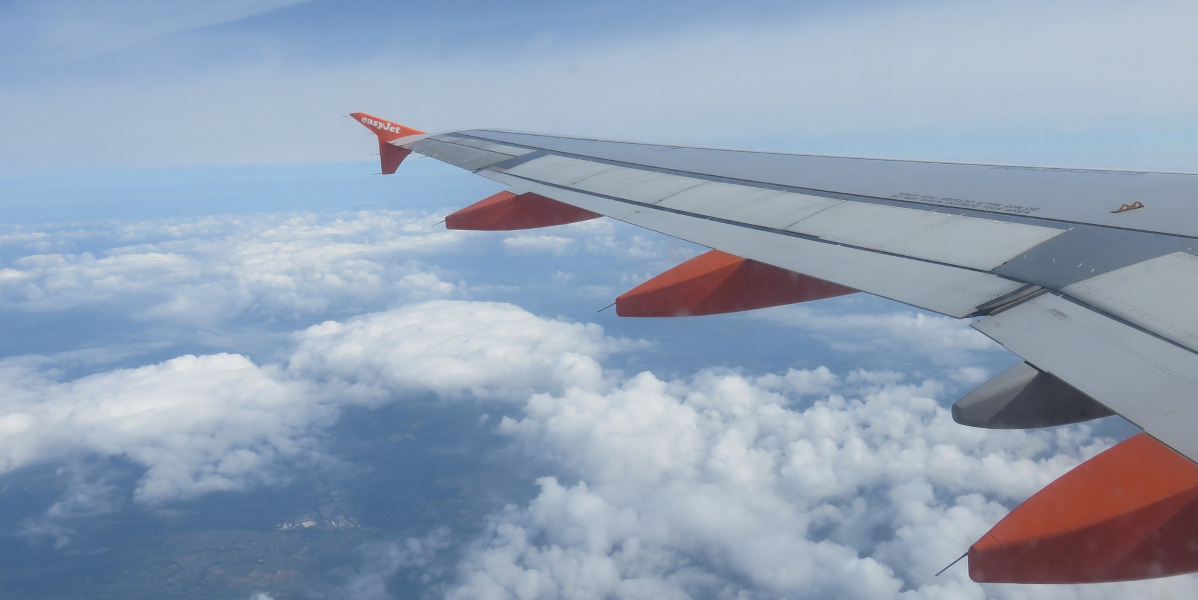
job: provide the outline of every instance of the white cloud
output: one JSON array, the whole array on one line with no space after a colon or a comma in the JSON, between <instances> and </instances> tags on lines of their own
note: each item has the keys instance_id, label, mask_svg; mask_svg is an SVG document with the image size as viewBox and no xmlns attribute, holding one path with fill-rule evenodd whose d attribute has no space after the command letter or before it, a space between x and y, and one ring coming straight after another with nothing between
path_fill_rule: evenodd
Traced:
<instances>
[{"instance_id":1,"label":"white cloud","mask_svg":"<svg viewBox=\"0 0 1198 600\"><path fill-rule=\"evenodd\" d=\"M64 381L57 370L66 359L30 356L0 360L0 474L33 464L86 456L121 457L146 468L133 493L137 502L154 505L217 491L237 491L286 481L288 468L297 464L323 464L327 459L315 435L335 421L343 404L399 402L409 395L517 400L535 392L601 387L604 376L599 359L628 343L606 337L599 326L541 318L511 305L482 302L434 301L322 324L297 332L288 365L260 365L239 354L190 355L143 367L105 371ZM29 529L31 535L69 538L68 516L84 511L84 500L99 501L100 495L72 492Z\"/></svg>"},{"instance_id":2,"label":"white cloud","mask_svg":"<svg viewBox=\"0 0 1198 600\"><path fill-rule=\"evenodd\" d=\"M238 490L279 479L279 463L315 459L317 447L310 435L315 427L328 424L337 416L334 409L319 402L305 383L287 380L276 367L259 367L243 356L224 354L203 356L183 356L159 364L100 373L59 383L13 359L0 363L4 373L0 406L0 473L38 462L67 459L81 453L127 458L147 468L134 493L136 500L152 504L222 490Z\"/></svg>"},{"instance_id":3,"label":"white cloud","mask_svg":"<svg viewBox=\"0 0 1198 600\"><path fill-rule=\"evenodd\" d=\"M911 384L892 374L860 372L841 379L822 369L750 378L722 371L702 371L689 381L663 381L645 372L614 388L574 389L562 394L533 396L520 419L505 418L499 428L535 456L554 458L564 474L540 479L541 493L527 505L499 513L462 562L451 598L567 597L858 598L982 597L983 588L968 581L963 565L932 577L1017 503L1078 462L1093 455L1112 442L1092 439L1086 425L1035 432L990 432L957 426L934 399L941 387L933 381ZM1034 597L1046 592L1034 587L985 587L987 597ZM1194 578L1127 586L1128 591L1182 591ZM1059 597L1091 597L1103 593L1096 587L1052 588Z\"/></svg>"},{"instance_id":4,"label":"white cloud","mask_svg":"<svg viewBox=\"0 0 1198 600\"><path fill-rule=\"evenodd\" d=\"M402 301L412 301L453 296L456 286L439 278L436 269L420 261L455 245L461 240L459 233L429 230L432 216L398 211L379 211L337 215L295 214L221 216L157 221L135 221L112 230L102 226L89 231L26 233L8 242L18 246L75 245L81 239L116 245L98 254L86 251L26 254L0 270L0 305L31 311L67 310L102 306L114 308L139 319L158 319L210 325L229 321L244 313L291 317L321 314L335 307L340 311L375 308Z\"/></svg>"},{"instance_id":5,"label":"white cloud","mask_svg":"<svg viewBox=\"0 0 1198 600\"><path fill-rule=\"evenodd\" d=\"M523 234L503 239L503 245L508 252L516 255L527 254L546 253L558 256L566 254L573 248L574 240L568 237L555 235L535 234Z\"/></svg>"},{"instance_id":6,"label":"white cloud","mask_svg":"<svg viewBox=\"0 0 1198 600\"><path fill-rule=\"evenodd\" d=\"M297 347L290 360L289 370L315 379L343 384L350 388L365 391L370 398L385 398L402 391L431 391L443 396L520 399L538 390L559 390L575 387L594 387L603 375L599 360L618 343L605 337L600 326L545 319L511 305L485 302L435 301L353 318L342 322L329 321L296 333Z\"/></svg>"}]
</instances>

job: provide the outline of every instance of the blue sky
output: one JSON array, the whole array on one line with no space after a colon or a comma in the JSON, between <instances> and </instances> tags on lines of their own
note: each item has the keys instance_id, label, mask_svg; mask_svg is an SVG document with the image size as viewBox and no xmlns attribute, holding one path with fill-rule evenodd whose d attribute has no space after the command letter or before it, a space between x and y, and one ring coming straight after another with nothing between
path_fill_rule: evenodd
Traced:
<instances>
[{"instance_id":1,"label":"blue sky","mask_svg":"<svg viewBox=\"0 0 1198 600\"><path fill-rule=\"evenodd\" d=\"M82 2L6 3L2 35L3 172L85 167L345 161L360 157L358 132L348 131L334 116L361 109L429 130L482 126L570 132L691 144L978 161L1193 170L1195 84L1178 66L1195 53L1187 32L1195 11L1188 3L965 2L856 3L536 3L507 7L485 3L325 2Z\"/></svg>"},{"instance_id":2,"label":"blue sky","mask_svg":"<svg viewBox=\"0 0 1198 600\"><path fill-rule=\"evenodd\" d=\"M605 219L527 233L451 233L435 225L445 214L499 190L495 183L427 159L410 159L395 177L375 177L374 140L342 114L362 110L431 131L480 126L713 146L952 160L1193 171L1198 168L1198 83L1187 71L1198 51L1190 31L1198 12L1190 3L774 2L447 3L62 1L0 4L0 519L0 588L30 595L301 597L992 598L1171 596L1193 588L1193 578L1074 588L978 586L960 568L932 577L1021 499L1130 431L1117 421L1034 432L981 432L952 424L947 407L958 395L1016 360L962 323L861 294L803 305L693 320L634 320L596 311L635 285L702 249Z\"/></svg>"}]
</instances>

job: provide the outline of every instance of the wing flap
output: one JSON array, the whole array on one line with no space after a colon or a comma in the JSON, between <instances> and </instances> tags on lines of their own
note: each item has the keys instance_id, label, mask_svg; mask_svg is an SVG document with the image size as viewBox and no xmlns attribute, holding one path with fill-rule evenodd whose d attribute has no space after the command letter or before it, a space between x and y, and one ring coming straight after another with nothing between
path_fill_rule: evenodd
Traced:
<instances>
[{"instance_id":1,"label":"wing flap","mask_svg":"<svg viewBox=\"0 0 1198 600\"><path fill-rule=\"evenodd\" d=\"M1198 395L1198 355L1178 345L1053 293L1044 293L1007 310L975 322L974 327L1042 370L1050 373L1144 429L1154 437L1192 460L1198 460L1198 437L1193 434L1193 424L1198 422L1198 404L1192 400Z\"/></svg>"},{"instance_id":2,"label":"wing flap","mask_svg":"<svg viewBox=\"0 0 1198 600\"><path fill-rule=\"evenodd\" d=\"M702 184L705 180L675 175L665 174L647 170L618 167L597 174L577 182L575 186L584 191L620 198L643 204L654 204L666 198Z\"/></svg>"},{"instance_id":3,"label":"wing flap","mask_svg":"<svg viewBox=\"0 0 1198 600\"><path fill-rule=\"evenodd\" d=\"M617 166L611 164L593 161L589 161L551 154L538 157L532 160L510 168L506 170L508 174L530 180L571 187L583 180L607 171L616 170Z\"/></svg>"},{"instance_id":4,"label":"wing flap","mask_svg":"<svg viewBox=\"0 0 1198 600\"><path fill-rule=\"evenodd\" d=\"M948 214L939 212L852 201L845 201L813 214L791 225L785 229L836 242L986 271L997 267L1019 254L1061 233L1061 229Z\"/></svg>"},{"instance_id":5,"label":"wing flap","mask_svg":"<svg viewBox=\"0 0 1198 600\"><path fill-rule=\"evenodd\" d=\"M713 181L709 181L664 199L657 204L662 207L699 214L706 214L726 220L737 220L760 227L771 227L787 226L844 201L829 198L776 190L768 188L752 187Z\"/></svg>"},{"instance_id":6,"label":"wing flap","mask_svg":"<svg viewBox=\"0 0 1198 600\"><path fill-rule=\"evenodd\" d=\"M1198 256L1185 252L1176 252L1144 261L1066 286L1063 292L1088 304L1193 350L1198 350L1198 311L1194 311L1193 301L1198 298Z\"/></svg>"}]
</instances>

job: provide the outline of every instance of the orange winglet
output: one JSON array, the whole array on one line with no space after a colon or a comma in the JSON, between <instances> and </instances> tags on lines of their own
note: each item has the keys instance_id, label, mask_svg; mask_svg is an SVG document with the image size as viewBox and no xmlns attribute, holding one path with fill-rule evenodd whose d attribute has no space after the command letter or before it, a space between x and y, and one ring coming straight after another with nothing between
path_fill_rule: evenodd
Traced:
<instances>
[{"instance_id":1,"label":"orange winglet","mask_svg":"<svg viewBox=\"0 0 1198 600\"><path fill-rule=\"evenodd\" d=\"M567 204L533 193L525 193L518 195L505 191L493 195L466 208L460 210L446 217L445 224L448 229L498 231L530 229L572 223L601 217L602 215Z\"/></svg>"},{"instance_id":2,"label":"orange winglet","mask_svg":"<svg viewBox=\"0 0 1198 600\"><path fill-rule=\"evenodd\" d=\"M411 153L409 149L393 145L388 142L408 136L423 134L424 132L389 121L364 113L357 112L349 114L377 135L378 140L381 165L383 174L393 174L405 158Z\"/></svg>"},{"instance_id":3,"label":"orange winglet","mask_svg":"<svg viewBox=\"0 0 1198 600\"><path fill-rule=\"evenodd\" d=\"M663 317L705 315L742 311L826 298L853 293L857 290L755 261L712 250L659 275L617 298L616 307L618 316L641 317Z\"/></svg>"},{"instance_id":4,"label":"orange winglet","mask_svg":"<svg viewBox=\"0 0 1198 600\"><path fill-rule=\"evenodd\" d=\"M1115 446L1064 475L1020 505L969 549L969 574L974 581L1020 583L1094 583L1162 577L1198 571L1198 465L1142 432Z\"/></svg>"}]
</instances>

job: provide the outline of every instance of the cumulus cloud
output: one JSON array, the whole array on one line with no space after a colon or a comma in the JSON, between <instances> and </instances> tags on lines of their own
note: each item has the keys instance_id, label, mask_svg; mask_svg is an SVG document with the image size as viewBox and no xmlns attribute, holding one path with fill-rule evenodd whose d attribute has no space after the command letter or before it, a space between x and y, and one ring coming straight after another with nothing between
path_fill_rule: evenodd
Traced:
<instances>
[{"instance_id":1,"label":"cumulus cloud","mask_svg":"<svg viewBox=\"0 0 1198 600\"><path fill-rule=\"evenodd\" d=\"M23 254L0 270L0 305L26 311L49 311L114 306L134 318L167 320L210 325L229 321L243 314L290 317L376 308L396 302L448 297L455 293L455 284L442 280L435 269L420 260L458 243L458 233L428 229L432 215L403 212L380 211L333 215L302 214L244 215L133 222L111 229L100 223L93 229L62 232L25 231L4 240L17 248L42 245L75 246L81 239L110 246L101 252L84 251Z\"/></svg>"},{"instance_id":2,"label":"cumulus cloud","mask_svg":"<svg viewBox=\"0 0 1198 600\"><path fill-rule=\"evenodd\" d=\"M503 239L503 244L509 253L517 255L524 254L546 253L558 256L564 255L572 249L574 240L568 237L553 235L526 234Z\"/></svg>"},{"instance_id":3,"label":"cumulus cloud","mask_svg":"<svg viewBox=\"0 0 1198 600\"><path fill-rule=\"evenodd\" d=\"M38 462L88 454L126 458L147 468L133 493L136 500L152 504L217 491L242 489L281 478L280 463L315 458L316 446L312 428L330 423L335 416L333 409L315 400L305 383L287 380L275 367L260 367L241 355L222 354L203 356L183 356L155 365L99 373L61 383L14 360L0 363L4 375L0 397L0 473Z\"/></svg>"},{"instance_id":4,"label":"cumulus cloud","mask_svg":"<svg viewBox=\"0 0 1198 600\"><path fill-rule=\"evenodd\" d=\"M603 375L599 360L619 343L605 337L601 327L542 318L509 304L483 302L435 301L353 318L343 322L329 321L296 333L297 347L290 360L288 369L306 376L364 391L371 398L407 391L431 391L446 397L469 395L474 397L520 399L537 390L559 390L575 387L594 387Z\"/></svg>"},{"instance_id":5,"label":"cumulus cloud","mask_svg":"<svg viewBox=\"0 0 1198 600\"><path fill-rule=\"evenodd\" d=\"M941 386L934 381L905 381L901 374L860 372L843 378L820 369L752 377L724 371L703 371L686 381L664 381L646 372L610 388L574 389L562 394L533 396L520 419L505 418L498 429L533 455L554 457L563 472L539 480L540 492L529 504L499 513L462 562L451 598L572 597L775 598L982 597L982 588L968 581L963 566L933 578L1011 507L1078 462L1108 446L1112 440L1093 439L1086 425L1035 432L989 432L957 426L935 398ZM1035 587L986 587L987 597L1036 597ZM1178 591L1194 583L1188 578L1127 589ZM1086 588L1053 588L1059 597L1088 597L1102 592Z\"/></svg>"},{"instance_id":6,"label":"cumulus cloud","mask_svg":"<svg viewBox=\"0 0 1198 600\"><path fill-rule=\"evenodd\" d=\"M599 359L627 343L607 337L599 326L542 318L511 305L482 302L433 301L314 326L297 333L287 364L258 364L240 354L187 355L148 366L105 371L61 382L50 358L20 357L0 361L0 474L35 463L85 456L120 457L146 468L133 494L136 502L158 504L217 491L233 491L286 481L286 468L298 464L321 464L326 460L316 435L335 421L345 403L377 405L411 396L427 397L520 400L532 393L598 387L604 377ZM49 525L81 510L83 500L100 496L73 492L48 514Z\"/></svg>"}]
</instances>

